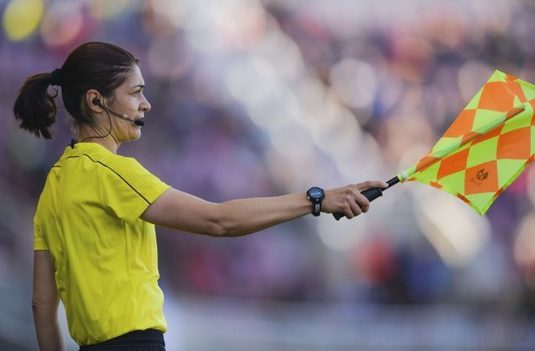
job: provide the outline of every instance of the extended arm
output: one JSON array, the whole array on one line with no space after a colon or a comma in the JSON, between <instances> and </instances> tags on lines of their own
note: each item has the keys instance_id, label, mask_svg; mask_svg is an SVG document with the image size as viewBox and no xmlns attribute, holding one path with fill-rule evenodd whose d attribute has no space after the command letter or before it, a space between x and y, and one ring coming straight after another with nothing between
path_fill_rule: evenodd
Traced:
<instances>
[{"instance_id":1,"label":"extended arm","mask_svg":"<svg viewBox=\"0 0 535 351\"><path fill-rule=\"evenodd\" d=\"M295 193L281 196L239 199L221 203L213 203L174 189L169 189L152 204L142 215L143 219L152 223L184 231L215 236L237 236L249 234L286 221L311 213L311 204L304 193ZM360 192L371 187L386 188L386 183L379 181L373 181L332 189L325 190L325 197L322 207L322 211L327 213L338 212L345 214L348 218L352 218L369 209L369 201Z\"/></svg>"},{"instance_id":2,"label":"extended arm","mask_svg":"<svg viewBox=\"0 0 535 351\"><path fill-rule=\"evenodd\" d=\"M63 341L59 329L57 319L57 311L59 302L59 298L54 277L54 266L49 251L34 251L33 297L32 302L34 321L40 351L53 351L64 350Z\"/></svg>"}]
</instances>

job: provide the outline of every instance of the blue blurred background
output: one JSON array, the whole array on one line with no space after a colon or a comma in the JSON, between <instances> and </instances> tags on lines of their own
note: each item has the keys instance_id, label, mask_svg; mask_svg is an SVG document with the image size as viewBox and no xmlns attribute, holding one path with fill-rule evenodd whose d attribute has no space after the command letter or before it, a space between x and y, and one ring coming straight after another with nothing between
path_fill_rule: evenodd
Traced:
<instances>
[{"instance_id":1,"label":"blue blurred background","mask_svg":"<svg viewBox=\"0 0 535 351\"><path fill-rule=\"evenodd\" d=\"M213 201L305 191L311 185L330 187L372 179L388 179L423 157L495 68L535 83L535 2L527 0L405 0L203 0L79 0L0 0L2 28L0 36L0 248L0 350L36 350L31 310L32 214L48 170L70 141L69 118L61 109L53 141L43 141L18 129L11 110L18 88L28 75L60 68L67 54L83 41L100 40L123 46L140 58L151 108L141 140L121 147L121 154L132 156L172 186ZM216 239L159 229L161 284L165 292L169 329L165 337L170 350L505 350L535 348L535 171L529 167L483 218L452 196L416 183L399 184L374 203L370 212L351 221L309 216L250 236L236 239ZM68 350L75 350L60 312Z\"/></svg>"}]
</instances>

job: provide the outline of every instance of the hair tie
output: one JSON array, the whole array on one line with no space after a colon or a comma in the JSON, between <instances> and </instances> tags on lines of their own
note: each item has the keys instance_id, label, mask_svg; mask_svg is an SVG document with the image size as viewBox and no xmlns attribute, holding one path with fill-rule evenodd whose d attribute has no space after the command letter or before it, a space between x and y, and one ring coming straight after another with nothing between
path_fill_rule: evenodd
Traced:
<instances>
[{"instance_id":1,"label":"hair tie","mask_svg":"<svg viewBox=\"0 0 535 351\"><path fill-rule=\"evenodd\" d=\"M50 81L50 83L51 85L60 86L62 85L62 72L61 68L57 68L51 72Z\"/></svg>"}]
</instances>

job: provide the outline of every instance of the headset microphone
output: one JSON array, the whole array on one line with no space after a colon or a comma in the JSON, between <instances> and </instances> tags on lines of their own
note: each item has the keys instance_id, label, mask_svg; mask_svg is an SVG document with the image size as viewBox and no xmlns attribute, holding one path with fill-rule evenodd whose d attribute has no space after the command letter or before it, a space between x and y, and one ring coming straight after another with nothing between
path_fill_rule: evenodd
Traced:
<instances>
[{"instance_id":1,"label":"headset microphone","mask_svg":"<svg viewBox=\"0 0 535 351\"><path fill-rule=\"evenodd\" d=\"M122 114L119 113L114 111L103 105L100 99L96 98L91 102L96 105L102 108L113 115L117 117L128 121L138 126L144 126L144 122L140 120L133 120L129 118L128 117L126 113Z\"/></svg>"},{"instance_id":2,"label":"headset microphone","mask_svg":"<svg viewBox=\"0 0 535 351\"><path fill-rule=\"evenodd\" d=\"M138 120L134 120L134 121L133 123L138 126L144 126L144 121Z\"/></svg>"}]
</instances>

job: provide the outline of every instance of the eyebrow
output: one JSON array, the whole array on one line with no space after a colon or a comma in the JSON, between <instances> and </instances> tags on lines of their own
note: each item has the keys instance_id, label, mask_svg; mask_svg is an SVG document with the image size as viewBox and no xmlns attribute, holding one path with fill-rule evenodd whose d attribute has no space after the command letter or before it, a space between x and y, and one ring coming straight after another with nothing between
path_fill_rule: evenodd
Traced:
<instances>
[{"instance_id":1,"label":"eyebrow","mask_svg":"<svg viewBox=\"0 0 535 351\"><path fill-rule=\"evenodd\" d=\"M131 89L140 88L144 89L143 88L145 87L145 84L139 84L132 86Z\"/></svg>"}]
</instances>

